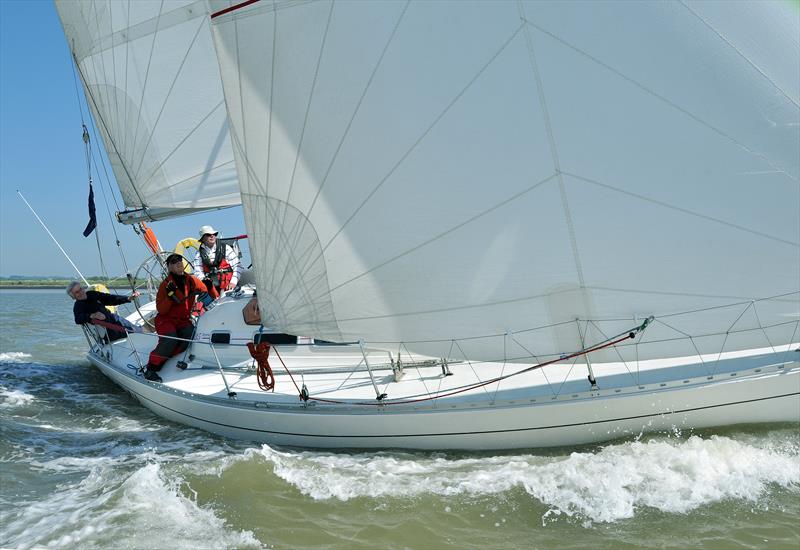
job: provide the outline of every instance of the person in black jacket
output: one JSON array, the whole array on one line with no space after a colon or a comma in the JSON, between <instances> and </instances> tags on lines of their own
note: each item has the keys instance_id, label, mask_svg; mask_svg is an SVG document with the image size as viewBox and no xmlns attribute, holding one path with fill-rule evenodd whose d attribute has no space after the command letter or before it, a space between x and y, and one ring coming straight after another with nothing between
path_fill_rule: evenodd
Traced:
<instances>
[{"instance_id":1,"label":"person in black jacket","mask_svg":"<svg viewBox=\"0 0 800 550\"><path fill-rule=\"evenodd\" d=\"M135 291L127 296L114 295L96 291L89 291L82 287L79 282L73 281L67 288L67 292L75 301L73 311L76 324L91 323L94 319L120 326L120 331L107 327L106 328L110 342L126 337L126 332L141 332L140 328L133 325L128 321L115 313L110 312L105 306L114 306L128 303L134 298L139 296L139 292Z\"/></svg>"}]
</instances>

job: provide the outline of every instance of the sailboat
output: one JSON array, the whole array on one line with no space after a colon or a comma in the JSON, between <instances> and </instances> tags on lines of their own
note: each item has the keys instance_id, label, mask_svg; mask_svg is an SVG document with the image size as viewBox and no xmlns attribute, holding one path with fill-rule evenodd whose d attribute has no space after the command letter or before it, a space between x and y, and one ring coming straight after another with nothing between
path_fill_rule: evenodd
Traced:
<instances>
[{"instance_id":1,"label":"sailboat","mask_svg":"<svg viewBox=\"0 0 800 550\"><path fill-rule=\"evenodd\" d=\"M585 444L652 431L800 420L800 12L792 2L515 2L223 0L145 2L56 0L56 5L126 208L117 218L126 225L241 204L253 263L251 281L222 297L198 320L191 348L162 369L163 383L147 382L140 374L155 337L143 332L109 344L98 327L86 327L90 362L159 416L226 436L289 446L331 448L501 449ZM129 318L141 326L153 313L152 303ZM248 325L242 312L257 303L260 316ZM270 344L253 354L247 344Z\"/></svg>"}]
</instances>

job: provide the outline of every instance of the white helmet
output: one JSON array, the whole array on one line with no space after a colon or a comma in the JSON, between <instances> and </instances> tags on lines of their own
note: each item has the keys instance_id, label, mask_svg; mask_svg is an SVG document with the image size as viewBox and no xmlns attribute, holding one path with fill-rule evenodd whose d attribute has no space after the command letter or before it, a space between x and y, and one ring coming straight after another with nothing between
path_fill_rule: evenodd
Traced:
<instances>
[{"instance_id":1,"label":"white helmet","mask_svg":"<svg viewBox=\"0 0 800 550\"><path fill-rule=\"evenodd\" d=\"M199 232L201 240L203 236L207 234L217 235L218 231L213 228L213 227L209 225L205 225L200 227Z\"/></svg>"}]
</instances>

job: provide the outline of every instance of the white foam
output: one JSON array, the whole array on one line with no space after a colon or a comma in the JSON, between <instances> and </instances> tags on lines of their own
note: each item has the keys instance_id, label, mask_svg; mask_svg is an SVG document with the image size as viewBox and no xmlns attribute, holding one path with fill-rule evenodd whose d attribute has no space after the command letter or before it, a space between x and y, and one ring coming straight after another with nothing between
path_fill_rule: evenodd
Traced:
<instances>
[{"instance_id":1,"label":"white foam","mask_svg":"<svg viewBox=\"0 0 800 550\"><path fill-rule=\"evenodd\" d=\"M188 549L212 547L261 548L261 544L250 531L236 531L227 527L224 520L218 517L210 507L201 507L180 490L184 480L176 477L166 480L160 465L151 463L126 476L121 476L110 468L100 467L94 470L80 483L63 487L44 501L21 505L5 522L4 542L15 548L50 547L112 547L151 548L162 547L167 540L171 549Z\"/></svg>"},{"instance_id":2,"label":"white foam","mask_svg":"<svg viewBox=\"0 0 800 550\"><path fill-rule=\"evenodd\" d=\"M32 357L30 354L22 352L4 352L0 354L0 362L24 362L28 359Z\"/></svg>"},{"instance_id":3,"label":"white foam","mask_svg":"<svg viewBox=\"0 0 800 550\"><path fill-rule=\"evenodd\" d=\"M10 390L3 386L0 386L0 407L9 408L23 406L29 404L35 400L34 396L19 390Z\"/></svg>"},{"instance_id":4,"label":"white foam","mask_svg":"<svg viewBox=\"0 0 800 550\"><path fill-rule=\"evenodd\" d=\"M121 464L124 460L107 457L74 457L66 456L47 461L42 461L32 460L28 461L33 468L58 472L75 472L90 471L105 466L109 466L113 464Z\"/></svg>"},{"instance_id":5,"label":"white foam","mask_svg":"<svg viewBox=\"0 0 800 550\"><path fill-rule=\"evenodd\" d=\"M339 499L344 501L358 497L412 497L428 493L449 497L457 495L493 495L519 487L552 509L543 519L562 513L599 522L611 522L634 516L638 508L647 507L670 513L686 513L701 506L727 499L743 499L756 502L772 483L800 492L800 442L795 438L775 446L773 438L747 442L719 436L692 438L661 438L610 445L597 452L573 453L566 457L519 455L450 459L440 455L424 455L409 453L341 454L277 451L265 445L259 453L273 464L274 473L313 499Z\"/></svg>"}]
</instances>

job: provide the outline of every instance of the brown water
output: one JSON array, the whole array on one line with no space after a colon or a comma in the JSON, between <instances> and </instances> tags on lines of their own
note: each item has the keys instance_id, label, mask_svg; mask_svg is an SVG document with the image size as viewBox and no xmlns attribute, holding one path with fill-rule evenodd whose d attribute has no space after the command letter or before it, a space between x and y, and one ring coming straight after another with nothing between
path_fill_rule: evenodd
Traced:
<instances>
[{"instance_id":1,"label":"brown water","mask_svg":"<svg viewBox=\"0 0 800 550\"><path fill-rule=\"evenodd\" d=\"M113 548L416 548L562 548L800 548L800 437L799 424L739 427L694 433L676 432L580 448L496 453L320 452L298 451L227 440L159 419L141 406L87 363L82 332L71 321L71 300L60 290L0 290L0 547Z\"/></svg>"}]
</instances>

